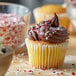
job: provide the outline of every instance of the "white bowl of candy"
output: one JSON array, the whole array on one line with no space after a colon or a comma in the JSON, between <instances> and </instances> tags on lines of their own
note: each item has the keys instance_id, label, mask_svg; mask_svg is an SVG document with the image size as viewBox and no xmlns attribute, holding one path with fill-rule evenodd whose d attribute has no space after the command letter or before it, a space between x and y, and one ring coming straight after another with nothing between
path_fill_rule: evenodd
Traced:
<instances>
[{"instance_id":1,"label":"white bowl of candy","mask_svg":"<svg viewBox=\"0 0 76 76\"><path fill-rule=\"evenodd\" d=\"M5 44L3 45L9 46L14 48L24 43L26 35L27 29L29 25L30 21L30 12L28 8L24 6L16 4L6 3L0 3L0 37L3 37L4 39L3 43Z\"/></svg>"}]
</instances>

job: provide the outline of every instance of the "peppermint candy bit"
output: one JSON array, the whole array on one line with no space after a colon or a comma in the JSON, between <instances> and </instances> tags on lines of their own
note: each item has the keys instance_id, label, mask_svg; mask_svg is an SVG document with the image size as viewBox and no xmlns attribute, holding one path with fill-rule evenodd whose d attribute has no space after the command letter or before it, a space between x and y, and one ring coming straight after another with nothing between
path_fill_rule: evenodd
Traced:
<instances>
[{"instance_id":1,"label":"peppermint candy bit","mask_svg":"<svg viewBox=\"0 0 76 76\"><path fill-rule=\"evenodd\" d=\"M34 72L31 70L27 71L30 72Z\"/></svg>"},{"instance_id":2,"label":"peppermint candy bit","mask_svg":"<svg viewBox=\"0 0 76 76\"><path fill-rule=\"evenodd\" d=\"M72 75L75 75L74 71L73 73L72 71Z\"/></svg>"},{"instance_id":3,"label":"peppermint candy bit","mask_svg":"<svg viewBox=\"0 0 76 76\"><path fill-rule=\"evenodd\" d=\"M42 70L46 70L44 67Z\"/></svg>"},{"instance_id":4,"label":"peppermint candy bit","mask_svg":"<svg viewBox=\"0 0 76 76\"><path fill-rule=\"evenodd\" d=\"M19 71L19 69L16 70Z\"/></svg>"},{"instance_id":5,"label":"peppermint candy bit","mask_svg":"<svg viewBox=\"0 0 76 76\"><path fill-rule=\"evenodd\" d=\"M26 70L23 71L26 72Z\"/></svg>"},{"instance_id":6,"label":"peppermint candy bit","mask_svg":"<svg viewBox=\"0 0 76 76\"><path fill-rule=\"evenodd\" d=\"M45 24L42 26L47 26Z\"/></svg>"},{"instance_id":7,"label":"peppermint candy bit","mask_svg":"<svg viewBox=\"0 0 76 76\"><path fill-rule=\"evenodd\" d=\"M52 73L57 73L55 71Z\"/></svg>"},{"instance_id":8,"label":"peppermint candy bit","mask_svg":"<svg viewBox=\"0 0 76 76\"><path fill-rule=\"evenodd\" d=\"M38 74L41 74L41 72L38 72Z\"/></svg>"},{"instance_id":9,"label":"peppermint candy bit","mask_svg":"<svg viewBox=\"0 0 76 76\"><path fill-rule=\"evenodd\" d=\"M35 28L38 30L40 28Z\"/></svg>"},{"instance_id":10,"label":"peppermint candy bit","mask_svg":"<svg viewBox=\"0 0 76 76\"><path fill-rule=\"evenodd\" d=\"M38 24L37 25L40 29L41 26Z\"/></svg>"},{"instance_id":11,"label":"peppermint candy bit","mask_svg":"<svg viewBox=\"0 0 76 76\"><path fill-rule=\"evenodd\" d=\"M61 75L63 75L63 72L61 72Z\"/></svg>"},{"instance_id":12,"label":"peppermint candy bit","mask_svg":"<svg viewBox=\"0 0 76 76\"><path fill-rule=\"evenodd\" d=\"M40 35L44 35L44 33L42 32L40 32Z\"/></svg>"},{"instance_id":13,"label":"peppermint candy bit","mask_svg":"<svg viewBox=\"0 0 76 76\"><path fill-rule=\"evenodd\" d=\"M76 64L71 64L74 66Z\"/></svg>"}]
</instances>

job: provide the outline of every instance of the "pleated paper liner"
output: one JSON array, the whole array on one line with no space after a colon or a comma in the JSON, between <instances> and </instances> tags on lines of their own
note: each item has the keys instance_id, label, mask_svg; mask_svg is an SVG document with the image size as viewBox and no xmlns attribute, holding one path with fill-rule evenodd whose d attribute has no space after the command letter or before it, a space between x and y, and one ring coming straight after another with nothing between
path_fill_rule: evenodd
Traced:
<instances>
[{"instance_id":1,"label":"pleated paper liner","mask_svg":"<svg viewBox=\"0 0 76 76\"><path fill-rule=\"evenodd\" d=\"M55 68L59 67L63 65L66 52L67 48L68 41L67 43L67 41L63 43L59 44L49 44L51 45L47 44L48 45L40 43L35 43L37 42L26 39L26 45L28 50L29 60L29 61L32 66L36 68L44 68L48 69L51 68Z\"/></svg>"},{"instance_id":2,"label":"pleated paper liner","mask_svg":"<svg viewBox=\"0 0 76 76\"><path fill-rule=\"evenodd\" d=\"M35 18L36 24L40 23L42 21L50 19L53 17L53 14L43 14L45 13L41 14L43 13L38 13L38 11L36 11L40 8L35 8L37 9L34 9L33 13ZM60 22L60 25L66 27L64 28L69 29L70 22L69 18L68 18L66 13L60 13L62 14L57 14L59 18Z\"/></svg>"}]
</instances>

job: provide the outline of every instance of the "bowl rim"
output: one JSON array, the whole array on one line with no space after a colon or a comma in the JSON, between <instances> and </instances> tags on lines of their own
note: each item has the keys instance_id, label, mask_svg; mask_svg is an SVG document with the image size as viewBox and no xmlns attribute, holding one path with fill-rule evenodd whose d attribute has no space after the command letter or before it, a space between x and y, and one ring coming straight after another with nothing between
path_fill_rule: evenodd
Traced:
<instances>
[{"instance_id":1,"label":"bowl rim","mask_svg":"<svg viewBox=\"0 0 76 76\"><path fill-rule=\"evenodd\" d=\"M28 7L21 4L14 3L8 2L0 2L0 5L10 5L20 7L26 8L27 12L26 11L25 15L30 14L31 14L31 11Z\"/></svg>"}]
</instances>

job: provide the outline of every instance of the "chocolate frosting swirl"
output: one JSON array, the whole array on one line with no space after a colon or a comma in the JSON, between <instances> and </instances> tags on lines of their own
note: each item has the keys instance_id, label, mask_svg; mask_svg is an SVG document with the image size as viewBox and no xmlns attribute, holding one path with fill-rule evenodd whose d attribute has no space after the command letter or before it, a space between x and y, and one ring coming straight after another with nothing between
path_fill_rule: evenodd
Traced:
<instances>
[{"instance_id":1,"label":"chocolate frosting swirl","mask_svg":"<svg viewBox=\"0 0 76 76\"><path fill-rule=\"evenodd\" d=\"M60 43L65 42L68 38L69 40L69 34L67 30L63 27L59 26L59 23L58 16L55 14L53 18L50 20L44 21L40 23L35 26L30 27L30 29L28 31L28 38L33 40L36 41L42 41L40 40L45 41L51 43Z\"/></svg>"}]
</instances>

